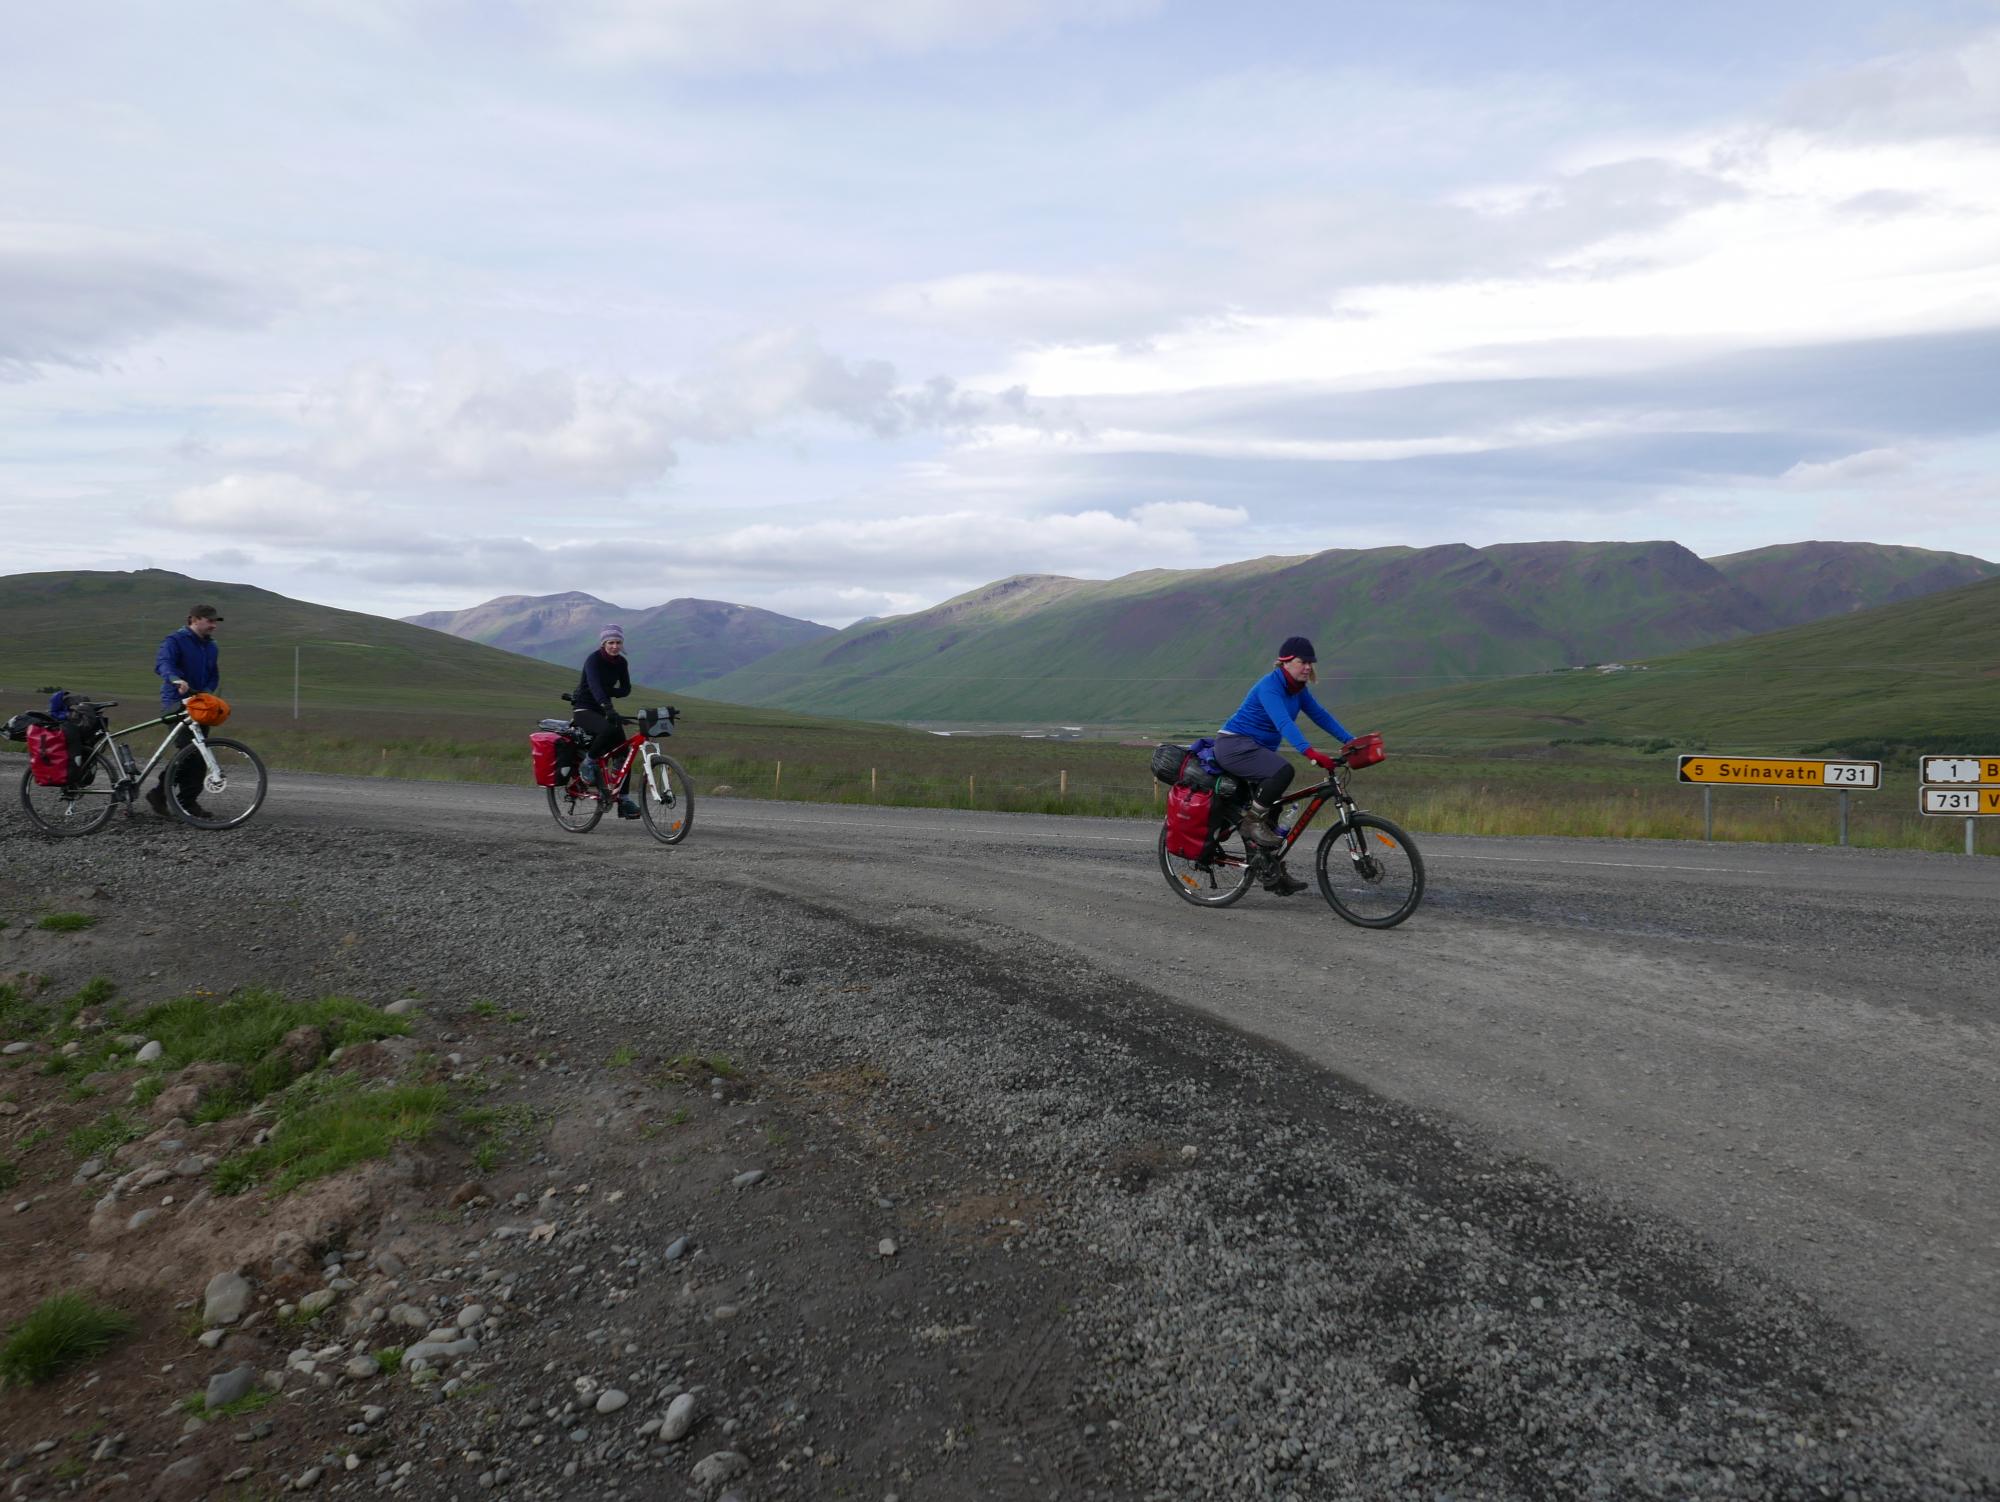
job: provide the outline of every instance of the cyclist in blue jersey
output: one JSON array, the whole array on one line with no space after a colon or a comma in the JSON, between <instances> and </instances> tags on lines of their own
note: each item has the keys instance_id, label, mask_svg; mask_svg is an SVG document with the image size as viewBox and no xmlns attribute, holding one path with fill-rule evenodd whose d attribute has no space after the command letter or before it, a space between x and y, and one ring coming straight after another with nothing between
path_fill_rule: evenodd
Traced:
<instances>
[{"instance_id":1,"label":"cyclist in blue jersey","mask_svg":"<svg viewBox=\"0 0 2000 1502\"><path fill-rule=\"evenodd\" d=\"M1272 812L1293 778L1294 768L1277 750L1281 737L1317 766L1330 770L1337 764L1334 755L1315 750L1295 724L1301 712L1344 745L1353 738L1337 719L1316 700L1308 685L1316 680L1316 653L1309 639L1292 635L1281 646L1273 670L1253 684L1239 708L1222 726L1216 738L1214 758L1223 771L1253 784L1253 795L1239 828L1247 841L1271 851L1285 843L1271 823ZM1306 888L1278 861L1264 876L1265 889L1286 897Z\"/></svg>"}]
</instances>

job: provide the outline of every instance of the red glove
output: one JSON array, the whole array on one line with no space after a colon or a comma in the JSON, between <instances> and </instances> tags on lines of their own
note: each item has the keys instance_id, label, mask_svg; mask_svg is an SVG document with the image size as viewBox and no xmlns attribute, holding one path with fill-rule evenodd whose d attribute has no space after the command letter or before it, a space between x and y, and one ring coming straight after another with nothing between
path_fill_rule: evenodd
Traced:
<instances>
[{"instance_id":1,"label":"red glove","mask_svg":"<svg viewBox=\"0 0 2000 1502\"><path fill-rule=\"evenodd\" d=\"M1307 760L1322 768L1330 771L1336 768L1338 764L1337 758L1330 754L1309 748L1304 753Z\"/></svg>"}]
</instances>

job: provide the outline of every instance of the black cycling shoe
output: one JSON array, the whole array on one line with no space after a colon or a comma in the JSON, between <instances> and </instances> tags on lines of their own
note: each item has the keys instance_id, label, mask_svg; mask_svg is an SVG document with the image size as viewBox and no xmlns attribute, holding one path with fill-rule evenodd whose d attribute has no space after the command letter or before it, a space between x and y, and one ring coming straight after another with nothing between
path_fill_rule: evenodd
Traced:
<instances>
[{"instance_id":1,"label":"black cycling shoe","mask_svg":"<svg viewBox=\"0 0 2000 1502\"><path fill-rule=\"evenodd\" d=\"M618 797L617 808L619 817L627 819L638 819L642 817L641 809L635 799L629 793Z\"/></svg>"},{"instance_id":2,"label":"black cycling shoe","mask_svg":"<svg viewBox=\"0 0 2000 1502\"><path fill-rule=\"evenodd\" d=\"M1305 891L1308 884L1292 876L1283 862L1279 861L1275 868L1265 876L1263 884L1265 890L1279 896L1289 896Z\"/></svg>"},{"instance_id":3,"label":"black cycling shoe","mask_svg":"<svg viewBox=\"0 0 2000 1502\"><path fill-rule=\"evenodd\" d=\"M170 817L163 788L157 784L145 793L145 800L153 812L160 817Z\"/></svg>"},{"instance_id":4,"label":"black cycling shoe","mask_svg":"<svg viewBox=\"0 0 2000 1502\"><path fill-rule=\"evenodd\" d=\"M184 811L190 819L201 821L213 821L218 817L197 803L184 804Z\"/></svg>"}]
</instances>

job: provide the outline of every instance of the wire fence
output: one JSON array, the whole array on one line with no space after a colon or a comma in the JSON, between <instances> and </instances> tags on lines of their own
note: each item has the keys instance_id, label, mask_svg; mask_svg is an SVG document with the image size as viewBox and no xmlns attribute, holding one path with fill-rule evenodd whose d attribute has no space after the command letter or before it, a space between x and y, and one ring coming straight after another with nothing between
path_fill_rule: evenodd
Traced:
<instances>
[{"instance_id":1,"label":"wire fence","mask_svg":"<svg viewBox=\"0 0 2000 1502\"><path fill-rule=\"evenodd\" d=\"M1536 783L1461 775L1455 758L1432 770L1419 758L1406 758L1401 766L1357 773L1351 785L1361 802L1421 834L1701 840L1704 830L1702 789L1667 780L1651 783L1589 775ZM1002 767L951 773L723 755L679 755L698 796L1124 818L1160 818L1168 790L1152 778L1145 755L1135 750L1129 775ZM437 751L396 747L316 749L300 743L271 758L274 766L295 770L430 781L460 781L532 787L527 757L510 749L470 747L452 752L434 741ZM1833 845L1838 821L1837 796L1823 791L1714 788L1715 840ZM1914 775L1893 775L1883 791L1850 794L1849 844L1860 847L1963 851L1963 823L1917 814ZM1976 842L1977 853L2000 853L2000 832Z\"/></svg>"}]
</instances>

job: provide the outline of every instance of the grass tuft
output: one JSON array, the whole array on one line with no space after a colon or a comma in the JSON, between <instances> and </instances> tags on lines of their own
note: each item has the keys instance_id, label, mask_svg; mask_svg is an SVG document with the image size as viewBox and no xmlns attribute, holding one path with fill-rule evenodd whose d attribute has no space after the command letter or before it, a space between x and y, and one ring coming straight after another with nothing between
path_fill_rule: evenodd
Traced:
<instances>
[{"instance_id":1,"label":"grass tuft","mask_svg":"<svg viewBox=\"0 0 2000 1502\"><path fill-rule=\"evenodd\" d=\"M404 1346L388 1346L377 1349L372 1353L378 1364L383 1375L392 1377L399 1368L405 1351Z\"/></svg>"},{"instance_id":2,"label":"grass tuft","mask_svg":"<svg viewBox=\"0 0 2000 1502\"><path fill-rule=\"evenodd\" d=\"M449 1096L443 1085L405 1084L366 1090L350 1076L327 1077L316 1089L302 1091L281 1106L278 1122L268 1143L229 1157L215 1168L213 1183L218 1193L236 1194L262 1182L275 1194L285 1194L310 1181L331 1175L362 1161L386 1156L397 1143L421 1141L435 1130Z\"/></svg>"},{"instance_id":3,"label":"grass tuft","mask_svg":"<svg viewBox=\"0 0 2000 1502\"><path fill-rule=\"evenodd\" d=\"M96 1122L73 1130L68 1137L68 1145L72 1153L80 1159L102 1156L112 1149L139 1138L145 1134L144 1128L117 1111L107 1113Z\"/></svg>"},{"instance_id":4,"label":"grass tuft","mask_svg":"<svg viewBox=\"0 0 2000 1502\"><path fill-rule=\"evenodd\" d=\"M45 1300L11 1331L4 1345L0 1345L0 1385L35 1385L49 1381L75 1365L99 1355L134 1328L134 1321L128 1316L79 1292L66 1292Z\"/></svg>"},{"instance_id":5,"label":"grass tuft","mask_svg":"<svg viewBox=\"0 0 2000 1502\"><path fill-rule=\"evenodd\" d=\"M51 932L77 932L89 929L97 924L99 919L93 915L65 912L46 915L35 925L39 929Z\"/></svg>"}]
</instances>

